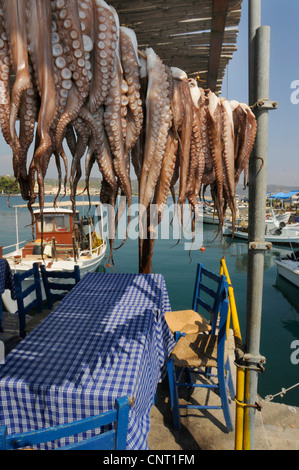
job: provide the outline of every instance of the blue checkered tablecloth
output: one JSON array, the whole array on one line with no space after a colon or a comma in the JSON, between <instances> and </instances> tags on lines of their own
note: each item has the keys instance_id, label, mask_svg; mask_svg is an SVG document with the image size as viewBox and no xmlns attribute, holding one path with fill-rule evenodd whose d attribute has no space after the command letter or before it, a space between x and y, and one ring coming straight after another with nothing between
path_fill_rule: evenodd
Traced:
<instances>
[{"instance_id":1,"label":"blue checkered tablecloth","mask_svg":"<svg viewBox=\"0 0 299 470\"><path fill-rule=\"evenodd\" d=\"M135 400L130 410L127 449L147 449L147 437L150 425L149 415L158 383L163 377L165 370L165 361L175 344L163 314L171 308L163 276L158 274L114 274L90 273L85 275L54 311L6 357L6 364L0 367L0 424L8 426L8 433L22 432L69 422L107 411L113 407L116 398L126 395ZM72 442L67 439L54 444L51 448Z\"/></svg>"}]
</instances>

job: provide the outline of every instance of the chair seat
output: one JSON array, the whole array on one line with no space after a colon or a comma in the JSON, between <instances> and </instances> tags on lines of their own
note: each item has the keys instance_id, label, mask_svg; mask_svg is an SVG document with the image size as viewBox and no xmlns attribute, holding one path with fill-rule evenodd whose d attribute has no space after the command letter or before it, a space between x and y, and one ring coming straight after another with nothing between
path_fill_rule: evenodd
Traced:
<instances>
[{"instance_id":1,"label":"chair seat","mask_svg":"<svg viewBox=\"0 0 299 470\"><path fill-rule=\"evenodd\" d=\"M197 312L193 310L182 310L178 311L165 312L165 318L171 332L173 333L176 331L178 331L190 334L202 332L211 330L211 327L207 319L202 316Z\"/></svg>"},{"instance_id":2,"label":"chair seat","mask_svg":"<svg viewBox=\"0 0 299 470\"><path fill-rule=\"evenodd\" d=\"M188 334L180 338L172 352L171 357L174 361L174 365L178 367L217 367L217 335L206 334ZM225 348L225 363L227 358L227 348Z\"/></svg>"}]
</instances>

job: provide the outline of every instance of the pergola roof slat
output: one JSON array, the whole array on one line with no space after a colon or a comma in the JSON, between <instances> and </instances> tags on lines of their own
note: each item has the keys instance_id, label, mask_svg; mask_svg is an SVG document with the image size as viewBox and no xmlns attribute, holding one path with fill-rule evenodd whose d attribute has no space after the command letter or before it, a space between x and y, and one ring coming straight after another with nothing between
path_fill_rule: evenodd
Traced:
<instances>
[{"instance_id":1,"label":"pergola roof slat","mask_svg":"<svg viewBox=\"0 0 299 470\"><path fill-rule=\"evenodd\" d=\"M128 27L134 30L136 34L139 48L151 47L167 65L181 68L190 76L200 75L200 85L205 88L209 88L217 93L221 92L222 82L228 62L232 57L236 47L238 32L238 27L241 15L242 0L189 0L185 1L177 0L107 0L116 10L120 20L120 24Z\"/></svg>"}]
</instances>

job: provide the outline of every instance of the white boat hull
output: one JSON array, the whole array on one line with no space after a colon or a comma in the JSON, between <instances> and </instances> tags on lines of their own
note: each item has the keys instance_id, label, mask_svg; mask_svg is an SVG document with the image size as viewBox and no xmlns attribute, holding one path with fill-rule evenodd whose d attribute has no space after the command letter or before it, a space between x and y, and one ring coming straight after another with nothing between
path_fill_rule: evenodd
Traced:
<instances>
[{"instance_id":1,"label":"white boat hull","mask_svg":"<svg viewBox=\"0 0 299 470\"><path fill-rule=\"evenodd\" d=\"M277 265L277 270L278 274L286 279L290 282L297 287L299 287L299 262L294 261L290 260L275 260L275 264Z\"/></svg>"},{"instance_id":2,"label":"white boat hull","mask_svg":"<svg viewBox=\"0 0 299 470\"><path fill-rule=\"evenodd\" d=\"M282 245L289 246L291 242L295 246L299 245L299 231L292 229L287 229L282 231L281 235L273 235L271 234L265 235L265 242L269 242L278 245ZM248 240L248 232L243 232L236 230L234 233L234 238L239 238L244 240ZM225 227L223 231L224 235L232 236L232 231L229 227Z\"/></svg>"},{"instance_id":3,"label":"white boat hull","mask_svg":"<svg viewBox=\"0 0 299 470\"><path fill-rule=\"evenodd\" d=\"M94 272L101 264L106 252L106 243L104 243L92 257L88 256L82 256L82 254L76 264L73 259L66 261L54 261L49 267L50 259L44 263L47 268L47 271L73 271L75 264L79 265L81 279L87 272ZM32 268L34 260L28 260L24 259L19 263L15 263L14 256L19 252L13 252L6 256L5 257L8 261L13 274L18 273L22 274ZM10 313L16 313L18 309L16 300L11 299L11 291L6 289L2 295L2 299L5 310ZM27 278L22 283L23 290L33 284L33 278ZM25 306L29 304L35 297L33 292L24 301ZM46 295L43 287L42 278L41 283L42 297L45 302L46 299ZM60 280L55 280L55 282L68 283L71 281L62 279ZM62 287L61 292L64 292Z\"/></svg>"}]
</instances>

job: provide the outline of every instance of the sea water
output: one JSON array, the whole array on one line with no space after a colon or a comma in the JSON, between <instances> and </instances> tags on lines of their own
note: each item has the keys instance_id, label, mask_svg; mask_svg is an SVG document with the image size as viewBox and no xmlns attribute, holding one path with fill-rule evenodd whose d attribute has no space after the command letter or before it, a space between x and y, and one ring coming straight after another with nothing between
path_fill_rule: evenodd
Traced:
<instances>
[{"instance_id":1,"label":"sea water","mask_svg":"<svg viewBox=\"0 0 299 470\"><path fill-rule=\"evenodd\" d=\"M173 310L191 308L197 263L201 262L206 268L219 274L221 259L224 255L234 290L243 341L246 334L247 263L248 250L246 241L239 241L235 239L229 246L217 234L217 225L203 224L202 240L205 250L188 250L189 245L183 237L178 244L173 237L169 239L158 236L155 243L152 267L153 272L162 274L165 279L171 304ZM273 246L272 250L265 253L262 316L260 348L260 354L266 358L265 371L259 374L258 391L263 398L268 395L273 395L298 383L299 379L299 366L294 359L294 341L299 341L299 290L283 279L277 276L277 269L274 261L275 257L289 253L291 248L278 248ZM121 248L114 250L114 264L108 264L108 259L104 259L100 269L109 272L138 272L138 238L134 235L129 237ZM16 223L14 206L25 202L18 196L12 196L9 200L10 208L5 197L0 197L0 218L1 222L0 245L6 246L16 242ZM27 209L19 209L19 241L31 239L30 217ZM299 386L287 392L283 397L276 397L275 401L299 407ZM114 245L116 249L121 243L122 239L116 239ZM53 197L46 197L46 201L53 201ZM81 213L87 209L80 208Z\"/></svg>"}]
</instances>

